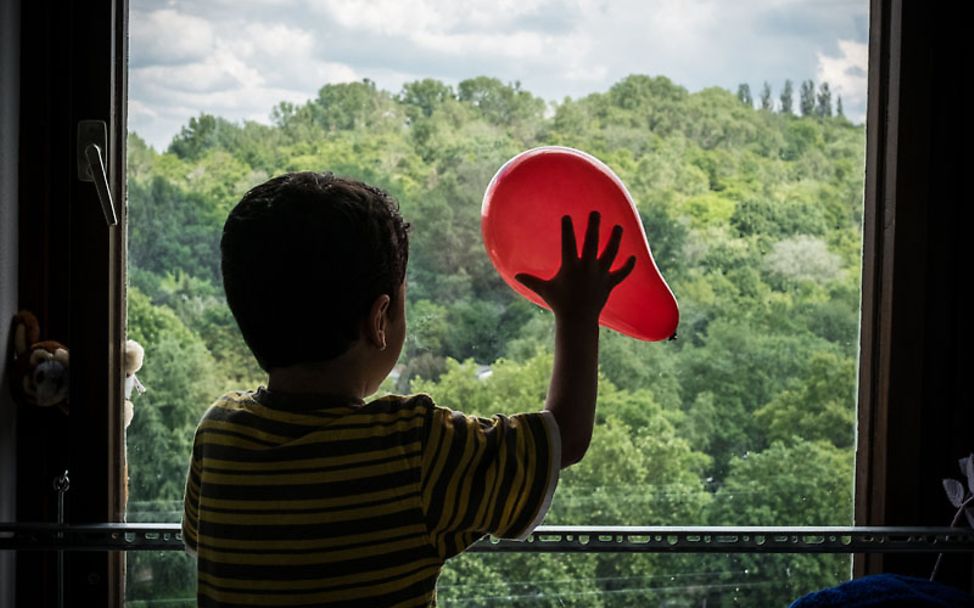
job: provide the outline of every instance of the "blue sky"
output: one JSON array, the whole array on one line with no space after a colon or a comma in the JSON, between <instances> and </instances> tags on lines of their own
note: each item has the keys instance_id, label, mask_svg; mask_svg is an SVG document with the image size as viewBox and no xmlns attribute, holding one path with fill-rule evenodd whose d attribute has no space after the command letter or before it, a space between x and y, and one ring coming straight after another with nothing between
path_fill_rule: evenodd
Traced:
<instances>
[{"instance_id":1,"label":"blue sky","mask_svg":"<svg viewBox=\"0 0 974 608\"><path fill-rule=\"evenodd\" d=\"M630 73L664 75L693 91L716 85L735 91L739 83L748 82L756 99L765 80L770 83L776 100L785 79L828 81L853 120L861 121L865 110L868 7L867 0L771 1L733 0L371 0L130 0L130 38L129 127L161 150L189 119L204 111L234 120L269 121L271 108L282 100L302 102L314 96L323 84L370 78L387 91L398 92L403 83L430 76L452 84L480 74L523 83L522 87L552 102L602 91Z\"/></svg>"}]
</instances>

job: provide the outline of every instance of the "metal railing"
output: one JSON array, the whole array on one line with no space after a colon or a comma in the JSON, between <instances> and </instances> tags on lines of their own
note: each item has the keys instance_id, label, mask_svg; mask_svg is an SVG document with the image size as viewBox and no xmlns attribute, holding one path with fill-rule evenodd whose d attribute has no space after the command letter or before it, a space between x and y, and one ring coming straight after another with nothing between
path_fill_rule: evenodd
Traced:
<instances>
[{"instance_id":1,"label":"metal railing","mask_svg":"<svg viewBox=\"0 0 974 608\"><path fill-rule=\"evenodd\" d=\"M467 550L480 552L706 553L947 553L974 552L974 529L915 527L854 527L808 526L775 527L753 526L700 527L628 526L539 526L525 541L483 539ZM135 523L113 523L74 525L62 525L47 523L0 523L0 550L127 551L183 550L183 543L179 524Z\"/></svg>"}]
</instances>

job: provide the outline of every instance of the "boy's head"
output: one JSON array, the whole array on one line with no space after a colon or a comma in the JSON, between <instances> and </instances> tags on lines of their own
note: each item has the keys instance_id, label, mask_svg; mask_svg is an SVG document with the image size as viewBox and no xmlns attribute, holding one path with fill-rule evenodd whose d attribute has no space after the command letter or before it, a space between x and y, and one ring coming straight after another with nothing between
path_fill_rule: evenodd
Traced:
<instances>
[{"instance_id":1,"label":"boy's head","mask_svg":"<svg viewBox=\"0 0 974 608\"><path fill-rule=\"evenodd\" d=\"M328 360L343 354L358 337L374 300L385 293L394 302L404 281L408 256L407 225L399 214L397 202L387 193L365 184L326 173L301 172L278 176L250 190L231 212L225 224L221 244L223 278L228 304L248 345L264 370Z\"/></svg>"}]
</instances>

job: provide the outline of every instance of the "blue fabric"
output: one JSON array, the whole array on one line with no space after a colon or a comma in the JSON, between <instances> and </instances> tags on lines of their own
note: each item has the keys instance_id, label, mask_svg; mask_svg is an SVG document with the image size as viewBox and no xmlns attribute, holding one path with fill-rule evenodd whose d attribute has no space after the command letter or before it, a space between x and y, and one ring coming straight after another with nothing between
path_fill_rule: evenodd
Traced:
<instances>
[{"instance_id":1,"label":"blue fabric","mask_svg":"<svg viewBox=\"0 0 974 608\"><path fill-rule=\"evenodd\" d=\"M855 608L879 607L904 608L974 608L974 597L954 588L924 579L891 574L880 574L853 580L835 587L807 594L791 604L790 608L809 608L832 607Z\"/></svg>"}]
</instances>

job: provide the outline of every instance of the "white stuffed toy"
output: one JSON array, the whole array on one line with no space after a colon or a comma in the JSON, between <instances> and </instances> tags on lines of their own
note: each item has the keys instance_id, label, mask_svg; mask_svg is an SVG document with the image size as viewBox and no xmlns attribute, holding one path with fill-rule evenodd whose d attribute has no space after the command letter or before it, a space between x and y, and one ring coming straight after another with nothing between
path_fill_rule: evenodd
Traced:
<instances>
[{"instance_id":1,"label":"white stuffed toy","mask_svg":"<svg viewBox=\"0 0 974 608\"><path fill-rule=\"evenodd\" d=\"M140 370L143 365L144 359L144 349L137 341L130 339L125 343L124 366L125 377L124 392L124 427L128 428L134 416L134 408L131 398L133 390L141 394L146 390L135 374Z\"/></svg>"}]
</instances>

